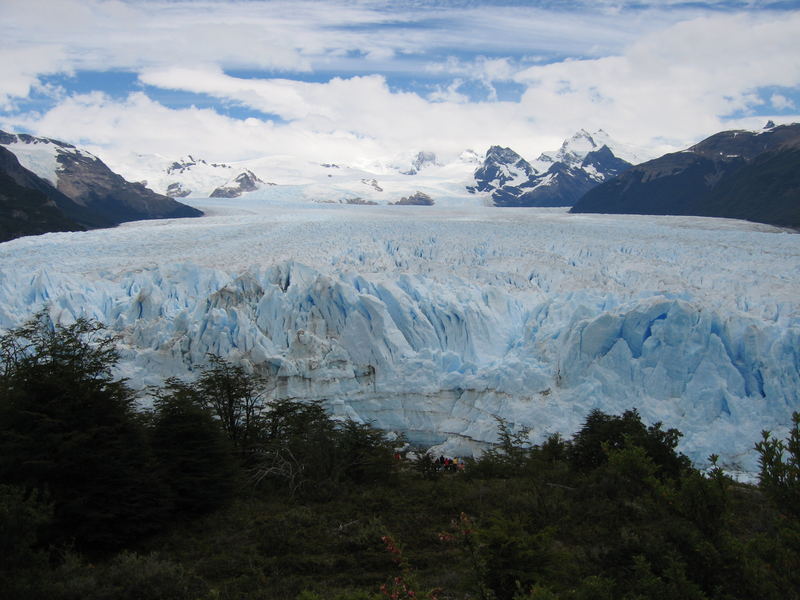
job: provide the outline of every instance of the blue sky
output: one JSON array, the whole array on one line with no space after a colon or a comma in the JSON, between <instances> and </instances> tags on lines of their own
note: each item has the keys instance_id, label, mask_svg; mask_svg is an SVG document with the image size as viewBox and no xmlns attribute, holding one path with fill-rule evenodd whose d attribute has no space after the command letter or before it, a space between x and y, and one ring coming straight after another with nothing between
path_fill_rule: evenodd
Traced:
<instances>
[{"instance_id":1,"label":"blue sky","mask_svg":"<svg viewBox=\"0 0 800 600\"><path fill-rule=\"evenodd\" d=\"M800 120L800 2L734 1L705 2L597 0L483 1L260 0L236 1L4 0L0 5L0 127L78 142L105 157L122 162L129 154L202 155L215 160L235 160L270 154L288 154L323 160L362 160L418 150L455 154L468 147L482 153L491 144L507 145L530 157L554 147L577 130L602 128L618 140L658 152L686 146L718 130Z\"/></svg>"}]
</instances>

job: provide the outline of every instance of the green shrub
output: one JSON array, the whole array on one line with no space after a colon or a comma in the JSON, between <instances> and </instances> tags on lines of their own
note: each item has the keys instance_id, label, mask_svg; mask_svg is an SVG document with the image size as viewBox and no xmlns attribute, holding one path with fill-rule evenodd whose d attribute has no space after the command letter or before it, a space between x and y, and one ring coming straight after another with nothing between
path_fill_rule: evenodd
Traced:
<instances>
[{"instance_id":1,"label":"green shrub","mask_svg":"<svg viewBox=\"0 0 800 600\"><path fill-rule=\"evenodd\" d=\"M53 504L54 518L51 530L53 541L64 542L74 539L78 547L93 553L120 547L156 530L165 521L167 492L159 478L142 423L133 410L134 395L124 382L113 377L112 370L118 359L114 338L104 335L101 324L81 319L69 326L55 325L41 312L29 324L0 336L0 479L32 489L46 490Z\"/></svg>"},{"instance_id":2,"label":"green shrub","mask_svg":"<svg viewBox=\"0 0 800 600\"><path fill-rule=\"evenodd\" d=\"M238 464L234 457L232 444L208 409L204 407L193 389L175 380L168 380L166 388L156 396L151 436L153 449L171 493L171 502L175 514L183 518L203 514L221 507L232 499L237 480Z\"/></svg>"},{"instance_id":3,"label":"green shrub","mask_svg":"<svg viewBox=\"0 0 800 600\"><path fill-rule=\"evenodd\" d=\"M641 446L659 469L659 476L677 478L686 469L690 467L690 462L684 455L677 453L675 449L682 434L676 429L661 430L661 422L648 427L644 426L636 409L626 411L620 416L608 415L595 408L587 417L582 427L574 437L569 452L569 460L573 467L582 471L589 471L606 462L608 450L617 450L632 445Z\"/></svg>"}]
</instances>

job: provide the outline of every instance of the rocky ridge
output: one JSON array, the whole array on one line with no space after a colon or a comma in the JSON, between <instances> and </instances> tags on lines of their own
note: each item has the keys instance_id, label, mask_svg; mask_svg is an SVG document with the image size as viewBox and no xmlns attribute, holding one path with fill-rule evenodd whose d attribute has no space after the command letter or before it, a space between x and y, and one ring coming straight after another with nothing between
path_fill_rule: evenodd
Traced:
<instances>
[{"instance_id":1,"label":"rocky ridge","mask_svg":"<svg viewBox=\"0 0 800 600\"><path fill-rule=\"evenodd\" d=\"M474 173L475 184L466 187L470 193L489 192L495 206L571 206L586 192L600 183L625 171L632 164L614 155L608 145L594 140L595 135L602 141L608 136L601 130L594 135L582 130L563 144L557 153L543 153L537 160L538 169L510 148L493 146L488 150L483 163Z\"/></svg>"},{"instance_id":2,"label":"rocky ridge","mask_svg":"<svg viewBox=\"0 0 800 600\"><path fill-rule=\"evenodd\" d=\"M255 191L263 185L276 185L272 183L266 183L250 170L246 170L239 174L226 184L215 189L211 192L210 197L215 198L235 198L241 196L243 193Z\"/></svg>"},{"instance_id":3,"label":"rocky ridge","mask_svg":"<svg viewBox=\"0 0 800 600\"><path fill-rule=\"evenodd\" d=\"M718 133L681 152L670 153L639 165L591 190L572 207L572 212L613 213L728 217L796 228L800 227L800 124L769 126L761 131L727 131Z\"/></svg>"},{"instance_id":4,"label":"rocky ridge","mask_svg":"<svg viewBox=\"0 0 800 600\"><path fill-rule=\"evenodd\" d=\"M154 192L141 183L131 182L114 172L97 157L72 145L53 139L0 132L0 144L17 157L20 164L70 200L71 205L61 200L61 209L68 217L89 228L111 226L133 220L200 216L202 212L182 204L169 197Z\"/></svg>"}]
</instances>

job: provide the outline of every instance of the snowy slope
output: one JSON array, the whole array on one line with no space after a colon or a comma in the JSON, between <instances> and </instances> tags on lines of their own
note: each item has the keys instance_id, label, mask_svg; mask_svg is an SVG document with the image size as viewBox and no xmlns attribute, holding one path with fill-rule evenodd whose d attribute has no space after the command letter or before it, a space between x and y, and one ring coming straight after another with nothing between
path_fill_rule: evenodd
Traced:
<instances>
[{"instance_id":1,"label":"snowy slope","mask_svg":"<svg viewBox=\"0 0 800 600\"><path fill-rule=\"evenodd\" d=\"M92 155L69 144L46 138L37 138L32 136L8 134L1 132L0 141L4 146L16 156L22 166L56 187L58 183L58 173L61 169L58 160L59 155L87 156L92 158Z\"/></svg>"},{"instance_id":2,"label":"snowy slope","mask_svg":"<svg viewBox=\"0 0 800 600\"><path fill-rule=\"evenodd\" d=\"M235 179L248 171L263 181L258 190L249 193L251 197L271 200L288 195L286 190L268 189L273 186L293 186L290 194L313 202L353 204L392 204L419 191L429 195L436 205L461 206L487 205L497 201L488 190L505 187L510 195L518 195L539 188L557 187L567 180L577 179L577 190L553 190L554 198L540 199L541 205L571 205L584 187L605 180L609 174L602 161L583 164L588 155L606 146L617 156L638 163L642 152L611 139L602 129L592 133L581 130L564 142L558 151L544 153L533 163L524 162L525 168L508 167L505 179L490 186L480 180L481 162L496 164L490 159L494 146L481 158L472 150L465 150L460 156L445 160L428 151L405 153L391 158L367 159L351 164L340 162L311 162L301 157L285 155L271 155L240 161L213 162L191 154L177 159L154 155L133 155L111 165L128 179L144 182L157 192L175 197L209 198L217 189L234 187Z\"/></svg>"},{"instance_id":3,"label":"snowy slope","mask_svg":"<svg viewBox=\"0 0 800 600\"><path fill-rule=\"evenodd\" d=\"M555 431L572 434L593 407L614 413L636 406L645 419L683 430L682 449L701 464L711 452L721 453L728 464L754 470L752 446L764 428L783 432L792 411L800 409L800 237L746 222L678 217L615 217L568 214L558 209L516 209L314 205L299 209L298 198L285 197L286 205L257 198L195 200L192 204L207 213L206 218L129 223L111 230L47 235L0 244L0 328L16 326L45 303L54 317L66 322L81 314L101 320L123 336L123 372L139 388L176 373L190 378L210 351L247 362L273 377L272 395L325 399L331 411L407 432L413 441L444 444L445 451L464 454L495 440L497 415L517 426L530 425L536 441Z\"/></svg>"},{"instance_id":4,"label":"snowy slope","mask_svg":"<svg viewBox=\"0 0 800 600\"><path fill-rule=\"evenodd\" d=\"M0 145L12 153L23 167L42 179L70 200L69 205L59 202L59 207L67 217L82 226L91 228L113 226L122 222L140 219L200 216L199 212L168 197L156 193L139 183L132 183L113 171L96 156L65 142L22 134L17 135L0 131Z\"/></svg>"},{"instance_id":5,"label":"snowy slope","mask_svg":"<svg viewBox=\"0 0 800 600\"><path fill-rule=\"evenodd\" d=\"M445 164L440 164L433 153L423 152L395 157L391 159L365 161L361 164L319 163L292 156L274 155L244 161L215 163L191 155L173 161L164 157L139 155L114 166L132 180L142 181L160 193L170 194L170 189L188 191L188 197L207 198L218 188L230 186L236 177L249 171L265 182L257 190L243 195L253 198L268 200L291 197L306 202L354 204L392 204L419 191L431 195L436 205L481 205L486 201L482 196L476 197L467 193L465 186L471 182L477 156L472 151L466 151L463 155ZM273 185L278 188L291 185L289 190L273 189Z\"/></svg>"},{"instance_id":6,"label":"snowy slope","mask_svg":"<svg viewBox=\"0 0 800 600\"><path fill-rule=\"evenodd\" d=\"M620 158L632 164L637 164L652 157L651 152L646 149L621 142L611 137L608 133L601 129L591 132L581 129L563 142L562 146L556 151L544 152L531 164L538 172L545 172L553 162L562 162L570 166L578 166L590 152L597 151L603 146L608 147L616 157Z\"/></svg>"}]
</instances>

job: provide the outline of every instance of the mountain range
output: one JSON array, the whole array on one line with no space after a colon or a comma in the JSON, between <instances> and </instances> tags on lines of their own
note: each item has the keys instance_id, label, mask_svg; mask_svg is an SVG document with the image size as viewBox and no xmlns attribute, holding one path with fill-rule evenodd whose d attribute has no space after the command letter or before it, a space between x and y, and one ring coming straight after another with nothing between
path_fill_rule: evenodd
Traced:
<instances>
[{"instance_id":1,"label":"mountain range","mask_svg":"<svg viewBox=\"0 0 800 600\"><path fill-rule=\"evenodd\" d=\"M741 219L794 228L800 227L800 124L775 126L770 122L762 131L747 131L737 130L718 133L681 152L670 153L656 159L645 162L588 191L570 210L575 213L611 213L708 216Z\"/></svg>"},{"instance_id":2,"label":"mountain range","mask_svg":"<svg viewBox=\"0 0 800 600\"><path fill-rule=\"evenodd\" d=\"M21 134L17 135L0 131L0 201L4 209L2 215L2 241L36 232L76 230L115 226L123 222L136 220L201 216L202 212L149 189L140 183L131 182L114 172L99 158L70 144L52 139Z\"/></svg>"},{"instance_id":3,"label":"mountain range","mask_svg":"<svg viewBox=\"0 0 800 600\"><path fill-rule=\"evenodd\" d=\"M587 190L630 166L628 161L617 156L636 161L636 156L601 130L591 133L582 130L563 142L560 150L541 154L537 160L529 162L512 150L493 146L482 156L468 148L455 158L445 159L430 151L423 150L393 157L349 164L342 161L316 163L299 158L276 155L235 162L215 162L189 155L176 159L154 155L135 155L116 166L129 179L141 181L161 193L174 197L236 197L243 195L273 199L286 196L286 186L294 186L294 198L314 202L356 204L395 204L418 193L426 194L437 205L552 206L570 206ZM274 184L284 189L267 189Z\"/></svg>"},{"instance_id":4,"label":"mountain range","mask_svg":"<svg viewBox=\"0 0 800 600\"><path fill-rule=\"evenodd\" d=\"M730 131L718 133L683 151L638 164L643 153L612 140L602 129L591 133L583 129L565 141L557 151L543 153L530 162L509 147L491 146L483 157L469 149L453 160L443 160L431 151L420 151L389 159L350 165L338 162L316 163L297 158L277 155L236 162L211 162L192 154L173 160L155 155L135 155L111 168L93 154L59 140L0 132L0 240L49 231L68 231L112 226L131 220L199 216L202 212L179 202L174 198L216 198L222 200L243 196L283 204L289 202L441 206L572 207L571 212L662 214L731 217L790 227L800 226L800 124L776 126L771 124L762 131Z\"/></svg>"},{"instance_id":5,"label":"mountain range","mask_svg":"<svg viewBox=\"0 0 800 600\"><path fill-rule=\"evenodd\" d=\"M571 206L586 192L600 183L616 176L631 167L631 163L616 156L608 146L607 135L601 130L593 134L582 130L564 142L558 153L544 153L537 159L538 169L511 149L493 145L487 153L483 165L474 172L475 185L467 187L470 192L489 192L496 206Z\"/></svg>"}]
</instances>

